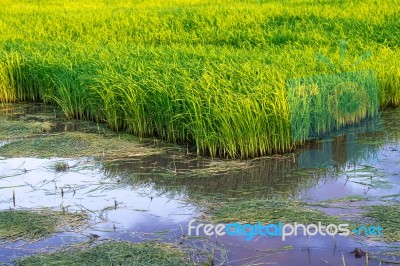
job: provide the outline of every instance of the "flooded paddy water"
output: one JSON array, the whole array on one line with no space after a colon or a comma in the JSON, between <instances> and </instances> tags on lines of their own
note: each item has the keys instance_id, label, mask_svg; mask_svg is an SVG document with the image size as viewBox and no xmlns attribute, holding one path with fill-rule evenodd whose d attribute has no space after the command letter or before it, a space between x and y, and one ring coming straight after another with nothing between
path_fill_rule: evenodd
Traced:
<instances>
[{"instance_id":1,"label":"flooded paddy water","mask_svg":"<svg viewBox=\"0 0 400 266\"><path fill-rule=\"evenodd\" d=\"M13 264L15 259L39 253L56 252L61 248L89 242L93 244L112 239L136 242L152 241L171 243L187 252L194 264L239 265L366 265L366 255L356 258L354 251L358 247L369 254L369 265L387 265L400 264L400 248L395 211L386 224L395 228L384 228L385 239L360 236L290 236L284 241L279 237L256 237L249 241L243 236L208 237L204 235L197 237L188 237L188 223L193 219L200 221L215 222L219 220L248 221L234 208L231 216L226 218L224 201L236 202L238 206L247 206L247 201L274 200L285 202L302 202L312 209L348 221L377 224L376 217L364 216L367 207L380 205L398 207L400 192L400 110L383 111L380 121L367 121L308 144L289 154L259 158L246 161L215 159L199 157L188 147L171 146L155 140L131 139L137 143L132 147L123 142L118 148L118 139L126 142L128 137L110 133L95 123L66 120L60 116L57 109L40 105L13 104L0 107L0 116L3 124L0 139L0 211L49 209L68 213L81 212L88 214L88 223L79 227L60 229L55 233L40 239L12 241L8 239L0 239L0 264ZM79 134L103 135L107 138L102 146L103 139L96 139L89 145L85 137ZM259 215L252 218L264 217L262 208ZM278 214L281 209L277 208L272 211Z\"/></svg>"}]
</instances>

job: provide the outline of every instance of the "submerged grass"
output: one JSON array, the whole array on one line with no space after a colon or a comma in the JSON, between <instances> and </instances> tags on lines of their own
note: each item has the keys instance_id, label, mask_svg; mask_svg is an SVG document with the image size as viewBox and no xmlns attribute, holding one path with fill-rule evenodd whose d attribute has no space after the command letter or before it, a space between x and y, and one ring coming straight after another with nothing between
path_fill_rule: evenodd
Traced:
<instances>
[{"instance_id":1,"label":"submerged grass","mask_svg":"<svg viewBox=\"0 0 400 266\"><path fill-rule=\"evenodd\" d=\"M47 254L40 254L30 257L23 258L16 261L16 265L90 265L166 265L174 266L179 265L193 265L189 260L189 256L185 253L177 248L169 244L161 244L153 242L136 244L125 242L110 242L98 244L93 247L79 250L72 250Z\"/></svg>"},{"instance_id":2,"label":"submerged grass","mask_svg":"<svg viewBox=\"0 0 400 266\"><path fill-rule=\"evenodd\" d=\"M359 195L348 195L350 196L339 198L337 198L329 199L322 202L327 203L333 203L350 202L355 202L364 201L368 200L368 197Z\"/></svg>"},{"instance_id":3,"label":"submerged grass","mask_svg":"<svg viewBox=\"0 0 400 266\"><path fill-rule=\"evenodd\" d=\"M316 209L312 208L318 206L328 207L323 205L303 202L293 200L275 199L254 199L250 200L234 199L226 200L222 202L210 198L207 202L202 202L206 207L207 212L212 215L208 218L215 222L223 222L227 223L234 222L255 224L259 222L276 223L280 222L284 223L317 224L320 222L322 225L335 224L349 224L349 230L357 229L361 226L378 226L382 227L383 237L375 236L376 240L383 239L388 242L400 242L400 226L398 222L400 218L400 206L396 203L389 205L373 205L362 208L366 210L362 215L348 215L338 216L330 215ZM361 197L351 197L340 199L325 202L340 202L344 201L361 200ZM360 233L364 235L364 231Z\"/></svg>"},{"instance_id":4,"label":"submerged grass","mask_svg":"<svg viewBox=\"0 0 400 266\"><path fill-rule=\"evenodd\" d=\"M26 157L80 157L89 156L100 157L106 159L125 158L138 156L151 155L162 153L167 149L171 149L178 148L171 145L158 145L158 143L151 143L150 139L141 139L126 133L117 133L100 124L89 121L70 121L65 119L65 117L56 117L53 112L57 112L60 110L47 110L37 113L18 104L14 104L8 107L9 113L0 116L0 141L3 141L0 146L0 156L11 157L15 157L19 156ZM68 168L64 165L55 165L56 171Z\"/></svg>"},{"instance_id":5,"label":"submerged grass","mask_svg":"<svg viewBox=\"0 0 400 266\"><path fill-rule=\"evenodd\" d=\"M52 123L45 121L46 122L20 121L8 120L0 118L0 141L9 140L28 137L35 134L39 134L44 133L48 131L52 128Z\"/></svg>"},{"instance_id":6,"label":"submerged grass","mask_svg":"<svg viewBox=\"0 0 400 266\"><path fill-rule=\"evenodd\" d=\"M400 106L400 60L398 32L400 6L397 0L373 1L315 1L301 0L285 1L231 0L226 2L203 0L186 0L162 1L156 0L127 2L118 0L110 2L72 1L49 0L39 5L35 2L0 0L2 8L0 12L0 102L29 101L42 101L59 105L67 116L102 121L115 130L123 130L141 137L154 136L173 142L194 142L199 153L244 158L291 150L297 143L293 138L285 82L289 79L329 73L370 69L377 73L381 106ZM341 64L341 55L334 50L339 39L348 39L351 45L347 55L348 62ZM318 63L315 59L317 52L329 55L338 67L334 72L326 65ZM353 67L352 62L357 61L361 52L369 48L374 53L374 58Z\"/></svg>"},{"instance_id":7,"label":"submerged grass","mask_svg":"<svg viewBox=\"0 0 400 266\"><path fill-rule=\"evenodd\" d=\"M258 223L259 221L263 222L274 223L280 222L285 223L295 223L293 222L308 224L321 222L321 224L328 224L332 223L337 224L341 221L339 217L328 215L320 211L312 209L307 203L292 200L274 199L258 199L246 200L235 199L219 203L213 206L211 219L217 222L233 222L237 221L240 223Z\"/></svg>"},{"instance_id":8,"label":"submerged grass","mask_svg":"<svg viewBox=\"0 0 400 266\"><path fill-rule=\"evenodd\" d=\"M320 223L325 226L332 224L347 224L350 231L350 235L358 237L358 235L370 238L374 241L400 242L400 227L398 221L400 217L400 207L398 204L392 205L376 205L364 207L367 211L361 215L357 214L350 214L345 212L338 216L332 215L315 209L315 207L326 207L330 208L334 206L317 203L309 203L292 200L274 199L254 199L250 200L232 199L227 201L221 202L209 199L209 202L201 202L206 208L206 213L210 214L210 217L203 217L207 220L210 220L215 223L228 223L237 222L241 224L257 224L258 222L271 224L272 223L294 224L294 223L307 225ZM383 228L382 232L383 236L376 235L372 236L365 232L366 229L358 229L378 225ZM337 202L357 200L362 200L358 197L350 197L325 202Z\"/></svg>"},{"instance_id":9,"label":"submerged grass","mask_svg":"<svg viewBox=\"0 0 400 266\"><path fill-rule=\"evenodd\" d=\"M80 132L67 132L53 135L17 140L7 143L0 147L0 155L6 157L16 157L20 156L37 157L59 157L63 158L68 157L81 157L90 156L108 159L119 158L125 158L139 156L144 156L162 152L162 148L151 148L139 143L139 140L127 134L109 136L101 134Z\"/></svg>"},{"instance_id":10,"label":"submerged grass","mask_svg":"<svg viewBox=\"0 0 400 266\"><path fill-rule=\"evenodd\" d=\"M48 236L61 230L65 230L66 227L71 228L75 228L84 225L88 218L85 213L68 213L60 211L53 211L49 209L32 209L28 210L10 210L0 211L0 239L8 241L29 240L34 240Z\"/></svg>"}]
</instances>

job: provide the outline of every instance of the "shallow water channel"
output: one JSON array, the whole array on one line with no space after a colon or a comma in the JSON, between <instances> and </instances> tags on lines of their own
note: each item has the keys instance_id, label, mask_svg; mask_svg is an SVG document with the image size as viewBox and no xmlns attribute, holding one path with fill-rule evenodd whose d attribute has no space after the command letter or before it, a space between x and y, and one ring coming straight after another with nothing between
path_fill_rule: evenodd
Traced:
<instances>
[{"instance_id":1,"label":"shallow water channel","mask_svg":"<svg viewBox=\"0 0 400 266\"><path fill-rule=\"evenodd\" d=\"M387 243L382 240L356 236L343 237L337 236L290 236L284 241L279 237L257 237L249 241L242 237L223 236L218 238L208 237L195 238L182 241L182 235L187 235L187 223L193 219L200 219L208 214L201 202L209 197L221 197L242 199L267 198L279 195L285 198L317 203L348 197L358 200L339 200L328 206L315 206L320 210L333 215L358 215L364 205L398 203L400 192L400 110L383 111L381 118L375 121L367 121L308 144L304 147L290 154L260 158L233 164L221 159L212 160L205 157L199 157L184 148L146 156L108 160L89 156L77 158L24 158L0 157L0 210L6 210L11 208L22 209L46 207L70 212L85 211L90 215L90 221L86 227L55 234L48 238L33 242L19 241L15 243L0 240L0 264L12 263L13 259L41 252L55 251L63 246L86 241L95 234L101 239L116 239L137 242L153 240L176 243L193 252L193 260L200 263L214 249L214 265L344 265L365 265L365 258L356 258L351 251L358 247L388 261L400 263L400 243ZM57 121L51 132L80 131L79 123ZM56 162L67 163L70 168L59 173L53 169ZM24 110L30 114L45 110L27 105ZM368 265L379 265L379 261L371 259ZM20 119L21 115L9 115L9 119ZM7 145L7 141L0 141L0 145ZM15 207L12 197L15 192Z\"/></svg>"}]
</instances>

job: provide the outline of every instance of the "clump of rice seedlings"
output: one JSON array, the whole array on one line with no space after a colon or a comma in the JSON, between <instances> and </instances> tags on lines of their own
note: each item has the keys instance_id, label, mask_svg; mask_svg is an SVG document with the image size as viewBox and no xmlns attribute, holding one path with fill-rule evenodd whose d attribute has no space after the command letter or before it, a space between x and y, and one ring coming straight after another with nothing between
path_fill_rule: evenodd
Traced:
<instances>
[{"instance_id":1,"label":"clump of rice seedlings","mask_svg":"<svg viewBox=\"0 0 400 266\"><path fill-rule=\"evenodd\" d=\"M33 209L31 210L8 210L0 211L0 239L10 241L26 240L31 241L39 239L69 228L76 228L84 225L88 218L86 214L82 212L78 213L71 213L59 211L55 211L48 209Z\"/></svg>"},{"instance_id":2,"label":"clump of rice seedlings","mask_svg":"<svg viewBox=\"0 0 400 266\"><path fill-rule=\"evenodd\" d=\"M136 244L127 242L104 242L96 245L92 247L80 249L72 249L53 253L43 254L39 254L29 257L22 258L16 260L16 265L56 265L62 265L66 264L71 265L157 265L173 266L178 265L192 265L187 254L170 244L162 244L154 242L149 242Z\"/></svg>"},{"instance_id":3,"label":"clump of rice seedlings","mask_svg":"<svg viewBox=\"0 0 400 266\"><path fill-rule=\"evenodd\" d=\"M102 121L115 131L126 131L140 137L156 137L175 143L194 143L199 153L232 158L246 158L289 151L303 142L292 137L292 133L298 125L292 125L285 84L288 79L336 73L315 59L317 53L330 54L339 39L348 39L352 49L346 52L350 62L358 61L360 51L370 49L375 57L358 65L341 64L341 53L332 54L332 63L341 67L335 72L348 72L368 69L377 72L380 105L385 106L400 106L400 58L396 15L400 10L393 0L378 2L371 0L339 4L335 1L323 4L305 0L298 0L296 5L283 1L231 1L225 5L206 0L178 0L170 2L151 0L144 3L115 1L112 8L109 3L90 4L82 0L72 3L65 1L40 5L0 0L2 18L0 44L0 102L39 101L59 105L67 117ZM325 100L309 106L316 112L324 112L327 108L338 109ZM353 118L357 121L370 111L361 105L360 112ZM326 131L331 121L318 125L317 131ZM312 96L305 96L304 103L315 102ZM342 124L351 121L352 117L336 123Z\"/></svg>"},{"instance_id":4,"label":"clump of rice seedlings","mask_svg":"<svg viewBox=\"0 0 400 266\"><path fill-rule=\"evenodd\" d=\"M68 170L69 168L69 164L66 162L56 162L54 166L54 170L57 172L64 172Z\"/></svg>"}]
</instances>

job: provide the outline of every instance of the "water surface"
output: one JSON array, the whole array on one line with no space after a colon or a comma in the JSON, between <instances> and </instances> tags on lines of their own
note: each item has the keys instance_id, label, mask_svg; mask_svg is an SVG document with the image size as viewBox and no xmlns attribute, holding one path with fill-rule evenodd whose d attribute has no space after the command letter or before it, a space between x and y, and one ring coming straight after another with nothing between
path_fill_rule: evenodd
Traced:
<instances>
[{"instance_id":1,"label":"water surface","mask_svg":"<svg viewBox=\"0 0 400 266\"><path fill-rule=\"evenodd\" d=\"M176 243L189 250L199 249L193 257L200 261L206 257L201 251L215 250L215 264L228 265L341 265L344 257L347 265L365 265L365 258L356 259L351 252L357 246L394 262L400 259L396 256L386 256L388 252L400 252L399 243L386 243L359 237L289 237L285 242L278 238L258 238L248 241L240 237L204 238L182 241L189 220L203 217L202 208L195 199L200 198L215 197L244 199L280 197L305 201L312 203L352 196L365 197L367 201L343 201L337 203L339 208L320 208L325 212L336 215L351 214L355 215L363 211L359 208L367 204L385 204L398 202L400 194L400 110L384 111L380 120L364 122L309 143L294 153L234 162L218 159L198 157L189 150L183 152L171 151L160 154L136 158L107 161L89 156L75 159L59 158L42 159L36 158L1 158L0 163L0 209L5 210L10 208L23 209L48 207L56 210L89 212L91 218L90 223L77 231L63 232L33 243L20 242L14 243L0 242L0 262L11 263L13 258L51 250L73 243L87 241L91 234L97 234L102 239L120 239L138 242L153 239ZM26 119L28 114L49 114L49 109L28 105L17 109L9 107L2 109L2 115L12 119ZM85 123L65 121L55 114L53 132L83 130ZM71 167L65 172L57 172L53 169L57 161L66 163ZM13 206L13 190L16 196L16 207ZM369 265L378 265L377 261L371 260Z\"/></svg>"}]
</instances>

